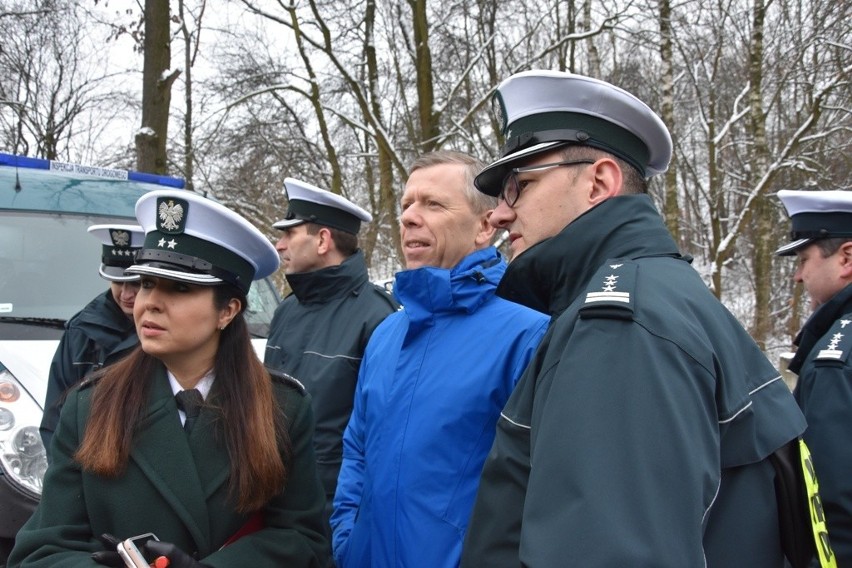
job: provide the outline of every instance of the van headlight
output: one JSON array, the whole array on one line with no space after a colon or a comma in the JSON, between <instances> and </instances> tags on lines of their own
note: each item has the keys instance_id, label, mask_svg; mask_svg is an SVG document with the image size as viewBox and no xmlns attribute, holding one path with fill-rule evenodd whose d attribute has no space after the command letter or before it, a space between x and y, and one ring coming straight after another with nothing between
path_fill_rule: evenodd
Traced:
<instances>
[{"instance_id":1,"label":"van headlight","mask_svg":"<svg viewBox=\"0 0 852 568\"><path fill-rule=\"evenodd\" d=\"M46 452L41 439L39 428L42 412L39 406L8 370L0 366L0 466L3 472L21 491L35 499L40 499L44 474L47 468Z\"/></svg>"}]
</instances>

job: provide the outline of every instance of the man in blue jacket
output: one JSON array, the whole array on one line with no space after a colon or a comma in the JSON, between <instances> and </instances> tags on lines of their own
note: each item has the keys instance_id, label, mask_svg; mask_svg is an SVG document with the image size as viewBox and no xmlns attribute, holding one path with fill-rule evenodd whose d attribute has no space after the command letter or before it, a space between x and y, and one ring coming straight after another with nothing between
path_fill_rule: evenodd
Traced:
<instances>
[{"instance_id":1,"label":"man in blue jacket","mask_svg":"<svg viewBox=\"0 0 852 568\"><path fill-rule=\"evenodd\" d=\"M797 268L793 279L802 283L809 296L813 313L795 339L797 351L788 368L799 376L794 394L808 422L804 438L810 449L819 480L820 490L832 547L837 557L837 566L852 566L852 443L849 438L852 431L852 309L852 191L800 191L782 190L778 195L792 220L791 241L778 249L776 255L797 257Z\"/></svg>"},{"instance_id":2,"label":"man in blue jacket","mask_svg":"<svg viewBox=\"0 0 852 568\"><path fill-rule=\"evenodd\" d=\"M507 266L491 245L495 231L487 221L496 200L475 191L472 180L483 164L467 155L451 152L437 152L423 156L413 164L401 201L400 232L407 270L397 273L394 292L404 308L383 321L370 339L360 369L353 413L344 435L344 457L332 517L334 555L339 567L397 566L438 568L456 567L484 459L494 437L494 428L503 406L546 329L548 316L494 296L496 287Z\"/></svg>"},{"instance_id":3,"label":"man in blue jacket","mask_svg":"<svg viewBox=\"0 0 852 568\"><path fill-rule=\"evenodd\" d=\"M710 292L675 244L646 191L646 179L667 169L672 149L670 134L655 112L633 95L610 84L580 75L550 71L527 71L508 78L496 90L506 141L501 157L476 177L478 190L501 198L489 221L508 232L514 257L498 289L498 295L553 314L554 322L503 411L492 450L487 459L466 540L462 566L469 567L720 567L781 568L784 563L772 454L802 434L806 422L782 379L741 325Z\"/></svg>"}]
</instances>

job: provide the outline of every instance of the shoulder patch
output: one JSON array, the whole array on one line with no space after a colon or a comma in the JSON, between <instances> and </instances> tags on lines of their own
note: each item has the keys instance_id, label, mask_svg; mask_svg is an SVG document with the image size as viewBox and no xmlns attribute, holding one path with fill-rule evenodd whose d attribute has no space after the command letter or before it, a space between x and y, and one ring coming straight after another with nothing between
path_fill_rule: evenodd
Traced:
<instances>
[{"instance_id":1,"label":"shoulder patch","mask_svg":"<svg viewBox=\"0 0 852 568\"><path fill-rule=\"evenodd\" d=\"M294 388L302 394L306 394L306 390L303 384L294 377L279 370L267 367L266 368L274 382L285 384Z\"/></svg>"},{"instance_id":2,"label":"shoulder patch","mask_svg":"<svg viewBox=\"0 0 852 568\"><path fill-rule=\"evenodd\" d=\"M815 347L817 354L813 361L846 361L852 348L852 314L846 314L836 321L831 328L819 341Z\"/></svg>"},{"instance_id":3,"label":"shoulder patch","mask_svg":"<svg viewBox=\"0 0 852 568\"><path fill-rule=\"evenodd\" d=\"M582 299L583 304L579 311L580 318L605 317L623 319L632 319L635 305L635 288L638 266L634 261L623 259L607 260L598 270L590 281Z\"/></svg>"}]
</instances>

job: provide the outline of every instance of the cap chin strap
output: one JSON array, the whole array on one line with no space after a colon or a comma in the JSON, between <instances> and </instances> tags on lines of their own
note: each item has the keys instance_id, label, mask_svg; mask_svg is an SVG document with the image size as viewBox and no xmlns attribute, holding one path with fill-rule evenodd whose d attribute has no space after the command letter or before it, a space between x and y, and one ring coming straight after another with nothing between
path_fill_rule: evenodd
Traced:
<instances>
[{"instance_id":1,"label":"cap chin strap","mask_svg":"<svg viewBox=\"0 0 852 568\"><path fill-rule=\"evenodd\" d=\"M250 283L244 284L239 276L215 266L209 262L200 258L183 254L155 249L143 249L136 253L135 262L138 264L143 263L162 263L189 269L194 272L208 274L237 287L246 292Z\"/></svg>"},{"instance_id":2,"label":"cap chin strap","mask_svg":"<svg viewBox=\"0 0 852 568\"><path fill-rule=\"evenodd\" d=\"M852 231L840 231L824 229L818 229L820 230L806 231L791 231L790 236L791 240L810 239L847 238L852 238Z\"/></svg>"},{"instance_id":3,"label":"cap chin strap","mask_svg":"<svg viewBox=\"0 0 852 568\"><path fill-rule=\"evenodd\" d=\"M556 129L536 132L526 132L509 139L501 149L501 156L505 156L538 144L550 142L562 142L566 145L572 144L589 146L603 151L618 157L633 167L644 177L646 176L644 167L631 156L624 152L610 145L595 138L588 131L575 129Z\"/></svg>"},{"instance_id":4,"label":"cap chin strap","mask_svg":"<svg viewBox=\"0 0 852 568\"><path fill-rule=\"evenodd\" d=\"M292 199L289 204L288 212L285 220L299 219L305 222L312 223L334 228L357 235L360 229L361 221L357 216L333 206L297 199Z\"/></svg>"},{"instance_id":5,"label":"cap chin strap","mask_svg":"<svg viewBox=\"0 0 852 568\"><path fill-rule=\"evenodd\" d=\"M500 150L500 155L504 157L508 155L538 144L548 142L554 142L577 143L581 144L587 142L591 137L586 131L573 129L559 129L553 130L534 132L525 132L517 136L509 138Z\"/></svg>"}]
</instances>

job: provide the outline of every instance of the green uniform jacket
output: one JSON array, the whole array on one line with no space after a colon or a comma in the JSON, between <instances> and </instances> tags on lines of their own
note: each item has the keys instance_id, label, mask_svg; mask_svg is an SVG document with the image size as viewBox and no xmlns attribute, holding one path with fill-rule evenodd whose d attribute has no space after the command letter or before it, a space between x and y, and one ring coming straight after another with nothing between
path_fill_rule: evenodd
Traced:
<instances>
[{"instance_id":1,"label":"green uniform jacket","mask_svg":"<svg viewBox=\"0 0 852 568\"><path fill-rule=\"evenodd\" d=\"M133 319L127 316L114 300L110 289L93 299L90 303L66 322L65 331L59 344L50 368L47 391L40 431L49 458L50 441L57 426L63 397L68 389L79 382L89 373L122 358L139 344Z\"/></svg>"},{"instance_id":2,"label":"green uniform jacket","mask_svg":"<svg viewBox=\"0 0 852 568\"><path fill-rule=\"evenodd\" d=\"M95 537L106 532L122 539L152 531L161 540L173 543L212 567L301 567L325 565L328 545L323 534L321 513L326 502L316 472L312 440L313 420L309 397L292 383L276 377L273 391L287 418L293 449L286 487L263 508L264 528L245 536L219 551L220 547L245 524L249 516L235 512L228 499L229 457L225 448L214 440L212 410L203 409L189 437L184 432L165 370L162 366L153 378L148 404L135 437L125 473L116 478L106 478L83 471L72 458L82 439L89 414L92 389L85 384L68 396L53 443L53 462L46 473L42 500L33 516L18 533L8 566L46 567L98 567L89 554L104 547ZM215 381L210 396L215 396Z\"/></svg>"},{"instance_id":3,"label":"green uniform jacket","mask_svg":"<svg viewBox=\"0 0 852 568\"><path fill-rule=\"evenodd\" d=\"M311 395L316 419L315 445L319 474L326 492L327 502L326 518L329 519L342 458L342 437L352 411L360 363L368 341L374 330L385 317L398 309L398 304L389 294L369 281L363 255L359 250L339 265L311 272L286 275L294 294L284 299L277 309L270 326L264 361L269 368L280 370L300 381Z\"/></svg>"},{"instance_id":4,"label":"green uniform jacket","mask_svg":"<svg viewBox=\"0 0 852 568\"><path fill-rule=\"evenodd\" d=\"M852 566L852 355L852 285L847 285L813 313L796 339L797 351L788 368L800 376L794 393L808 422L804 438L810 450L819 480L819 487L829 533L830 541L840 567Z\"/></svg>"},{"instance_id":5,"label":"green uniform jacket","mask_svg":"<svg viewBox=\"0 0 852 568\"><path fill-rule=\"evenodd\" d=\"M470 568L533 567L717 567L782 568L783 562L772 465L766 457L805 430L805 421L785 383L736 319L714 298L695 270L680 256L659 215L646 194L611 198L574 220L561 233L528 249L510 264L497 294L552 314L555 320L502 412L493 448L487 459L463 551L462 566Z\"/></svg>"}]
</instances>

